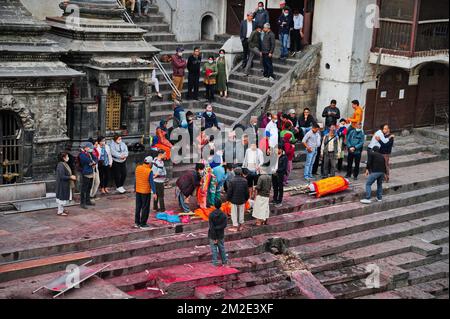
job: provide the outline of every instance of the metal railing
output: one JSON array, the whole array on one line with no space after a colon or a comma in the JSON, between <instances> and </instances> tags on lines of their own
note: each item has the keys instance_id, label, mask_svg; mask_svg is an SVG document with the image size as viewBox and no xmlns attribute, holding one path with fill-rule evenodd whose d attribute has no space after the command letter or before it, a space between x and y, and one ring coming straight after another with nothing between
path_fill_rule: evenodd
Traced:
<instances>
[{"instance_id":1,"label":"metal railing","mask_svg":"<svg viewBox=\"0 0 450 319\"><path fill-rule=\"evenodd\" d=\"M181 98L181 93L175 85L171 78L160 61L157 56L153 56L153 60L155 64L163 76L164 78L168 83L171 88L175 93L178 98ZM134 21L133 20L120 0L116 0L120 8L124 9L124 16L126 21L131 24L135 25ZM143 39L146 43L147 42L144 37Z\"/></svg>"}]
</instances>

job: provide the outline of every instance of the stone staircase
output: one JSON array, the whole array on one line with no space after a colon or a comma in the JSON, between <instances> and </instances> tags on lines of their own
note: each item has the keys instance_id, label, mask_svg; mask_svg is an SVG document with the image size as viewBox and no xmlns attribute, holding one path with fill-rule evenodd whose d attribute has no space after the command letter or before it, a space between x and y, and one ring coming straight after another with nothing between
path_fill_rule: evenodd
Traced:
<instances>
[{"instance_id":1,"label":"stone staircase","mask_svg":"<svg viewBox=\"0 0 450 319\"><path fill-rule=\"evenodd\" d=\"M8 296L22 285L32 285L60 272L69 264L79 264L92 259L92 267L110 266L99 274L102 285L110 291L114 288L128 298L150 299L159 298L219 299L262 298L329 298L371 298L448 298L449 186L448 160L434 159L424 163L414 159L417 153L410 151L398 167L392 170L391 183L385 184L383 202L367 205L358 203L364 192L364 178L352 183L349 191L317 199L296 193L295 188L287 191L284 207L272 210L268 225L256 228L250 215L246 215L246 228L238 233L226 232L226 247L231 262L228 267L210 267L211 256L207 236L208 223L200 221L182 225L153 224L148 230L125 230L113 235L92 234L88 239L65 236L63 241L54 241L55 235L49 234L49 239L39 242L29 239L32 244L17 243L17 248L0 249L0 297ZM379 287L366 286L366 281L378 273L373 272L374 266L379 272ZM286 249L273 249L273 241L282 242ZM309 280L300 280L296 274L299 270ZM117 201L116 210L127 209ZM321 294L310 294L311 290L326 292ZM407 142L412 137L404 137Z\"/></svg>"},{"instance_id":2,"label":"stone staircase","mask_svg":"<svg viewBox=\"0 0 450 319\"><path fill-rule=\"evenodd\" d=\"M251 77L245 76L241 71L236 71L230 74L228 98L221 98L217 95L213 104L215 112L221 124L228 126L235 122L242 114L246 113L253 104L269 89L275 84L270 82L262 77L262 66L259 61L255 61L254 67L251 71ZM161 50L159 56L167 54L174 54L176 47L181 46L185 48L186 59L193 50L193 48L197 46L201 48L204 64L209 55L217 56L219 50L222 46L224 42L229 36L216 36L216 41L177 42L175 35L171 33L169 24L164 21L164 17L156 5L152 5L148 17L135 17L134 20L139 27L148 31L145 35L145 39L154 46ZM155 97L152 100L152 111L150 117L153 129L157 126L161 118L168 118L172 114L171 89L168 83L164 80L162 76L159 76L160 84L160 90L163 97L162 101ZM204 111L204 106L207 100L203 98L204 94L203 78L200 79L200 101L190 101L186 100L187 94L187 76L186 76L182 93L183 103L186 110L190 110L195 113ZM279 79L297 63L302 56L295 58L290 58L284 62L274 59L274 70L276 79ZM170 63L162 63L168 74L172 75L172 67Z\"/></svg>"}]
</instances>

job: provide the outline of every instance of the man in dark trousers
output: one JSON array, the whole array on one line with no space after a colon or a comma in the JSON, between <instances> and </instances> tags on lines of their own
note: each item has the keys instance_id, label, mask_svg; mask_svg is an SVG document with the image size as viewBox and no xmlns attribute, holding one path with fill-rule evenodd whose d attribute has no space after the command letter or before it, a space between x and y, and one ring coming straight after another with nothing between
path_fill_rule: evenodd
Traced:
<instances>
[{"instance_id":1,"label":"man in dark trousers","mask_svg":"<svg viewBox=\"0 0 450 319\"><path fill-rule=\"evenodd\" d=\"M180 208L186 213L190 212L189 201L190 197L195 193L195 191L200 185L201 178L204 172L205 165L201 163L197 163L195 167L195 171L188 171L183 174L176 182L176 195Z\"/></svg>"},{"instance_id":2,"label":"man in dark trousers","mask_svg":"<svg viewBox=\"0 0 450 319\"><path fill-rule=\"evenodd\" d=\"M278 208L282 206L282 202L284 193L284 176L287 175L288 159L283 149L283 145L279 143L278 148L278 163L277 168L272 177L272 184L274 191L274 195L272 203Z\"/></svg>"},{"instance_id":3,"label":"man in dark trousers","mask_svg":"<svg viewBox=\"0 0 450 319\"><path fill-rule=\"evenodd\" d=\"M264 71L264 77L269 79L271 82L275 82L274 75L273 64L272 60L275 49L276 42L275 35L271 30L269 22L264 25L263 33L262 31L261 36L261 48L262 56Z\"/></svg>"},{"instance_id":4,"label":"man in dark trousers","mask_svg":"<svg viewBox=\"0 0 450 319\"><path fill-rule=\"evenodd\" d=\"M210 245L212 253L212 262L214 266L218 266L218 254L220 253L221 260L223 265L228 264L228 260L224 244L224 231L227 226L227 217L221 209L222 203L220 199L217 199L215 203L215 209L209 216L209 226L208 237L210 241Z\"/></svg>"},{"instance_id":5,"label":"man in dark trousers","mask_svg":"<svg viewBox=\"0 0 450 319\"><path fill-rule=\"evenodd\" d=\"M326 107L323 111L322 115L325 119L325 127L329 128L332 125L337 125L337 121L339 120L340 116L340 110L336 106L337 103L335 99L331 100L330 105Z\"/></svg>"},{"instance_id":6,"label":"man in dark trousers","mask_svg":"<svg viewBox=\"0 0 450 319\"><path fill-rule=\"evenodd\" d=\"M366 191L366 197L359 202L366 204L371 204L371 188L372 184L376 181L377 185L376 197L378 202L382 202L382 196L383 190L382 185L384 177L386 170L386 165L384 156L380 152L380 147L376 146L371 150L373 151L368 153L368 157L367 166L365 174L368 178L365 185Z\"/></svg>"},{"instance_id":7,"label":"man in dark trousers","mask_svg":"<svg viewBox=\"0 0 450 319\"><path fill-rule=\"evenodd\" d=\"M346 142L346 146L348 151L347 164L347 171L346 178L350 178L352 174L352 167L354 161L354 165L353 172L354 180L357 180L359 173L359 167L362 153L365 140L365 136L364 132L361 127L361 123L357 123L356 128L347 133Z\"/></svg>"},{"instance_id":8,"label":"man in dark trousers","mask_svg":"<svg viewBox=\"0 0 450 319\"><path fill-rule=\"evenodd\" d=\"M144 159L144 163L136 167L135 174L136 207L135 208L135 224L134 228L139 228L143 229L148 228L147 221L149 216L151 199L151 193L155 194L155 201L156 199L156 189L153 176L152 167L153 158L149 156Z\"/></svg>"},{"instance_id":9,"label":"man in dark trousers","mask_svg":"<svg viewBox=\"0 0 450 319\"><path fill-rule=\"evenodd\" d=\"M247 179L242 176L242 169L238 166L234 171L235 176L230 181L227 193L227 198L231 205L231 217L233 225L234 226L228 230L234 232L243 230L245 208L245 204L249 199L249 192Z\"/></svg>"},{"instance_id":10,"label":"man in dark trousers","mask_svg":"<svg viewBox=\"0 0 450 319\"><path fill-rule=\"evenodd\" d=\"M253 20L253 15L252 11L247 13L247 18L242 21L240 27L240 37L242 44L243 49L242 64L242 69L245 69L246 67L249 56L249 40L252 33L255 29L256 25L254 21Z\"/></svg>"},{"instance_id":11,"label":"man in dark trousers","mask_svg":"<svg viewBox=\"0 0 450 319\"><path fill-rule=\"evenodd\" d=\"M93 153L94 147L92 143L88 142L81 144L82 147L79 156L79 162L81 170L81 181L80 202L80 207L87 210L87 205L93 206L96 204L91 201L90 197L90 193L94 177L94 167L97 165L98 161L97 157Z\"/></svg>"},{"instance_id":12,"label":"man in dark trousers","mask_svg":"<svg viewBox=\"0 0 450 319\"><path fill-rule=\"evenodd\" d=\"M188 73L188 99L198 100L199 85L201 68L201 53L199 47L195 47L192 55L188 59L187 65Z\"/></svg>"}]
</instances>

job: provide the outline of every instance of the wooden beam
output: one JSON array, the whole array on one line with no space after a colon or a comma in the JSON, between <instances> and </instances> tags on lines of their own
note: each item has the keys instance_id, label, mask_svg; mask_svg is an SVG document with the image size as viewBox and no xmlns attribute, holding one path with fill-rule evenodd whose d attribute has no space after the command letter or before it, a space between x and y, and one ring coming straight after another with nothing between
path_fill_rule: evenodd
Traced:
<instances>
[{"instance_id":1,"label":"wooden beam","mask_svg":"<svg viewBox=\"0 0 450 319\"><path fill-rule=\"evenodd\" d=\"M410 44L409 55L410 57L414 56L415 46L417 35L417 31L419 18L420 4L421 0L415 0L414 6L413 21L412 29L411 34L411 39Z\"/></svg>"}]
</instances>

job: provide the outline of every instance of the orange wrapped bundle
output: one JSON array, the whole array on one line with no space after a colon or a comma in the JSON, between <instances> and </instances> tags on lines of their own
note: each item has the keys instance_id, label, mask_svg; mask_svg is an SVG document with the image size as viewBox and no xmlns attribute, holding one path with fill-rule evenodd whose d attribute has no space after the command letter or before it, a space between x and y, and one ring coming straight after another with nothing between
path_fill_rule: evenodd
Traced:
<instances>
[{"instance_id":1,"label":"orange wrapped bundle","mask_svg":"<svg viewBox=\"0 0 450 319\"><path fill-rule=\"evenodd\" d=\"M200 208L194 211L195 215L200 217L201 218L206 221L208 221L209 217L209 213L210 215L215 209L215 207L211 207L209 208ZM230 202L226 202L222 204L221 209L226 215L231 215L231 204ZM246 211L251 208L250 207L250 203L248 201L245 206Z\"/></svg>"},{"instance_id":2,"label":"orange wrapped bundle","mask_svg":"<svg viewBox=\"0 0 450 319\"><path fill-rule=\"evenodd\" d=\"M349 181L341 176L336 176L328 178L315 182L310 185L310 191L315 193L316 197L319 198L326 195L340 192L349 189Z\"/></svg>"}]
</instances>

